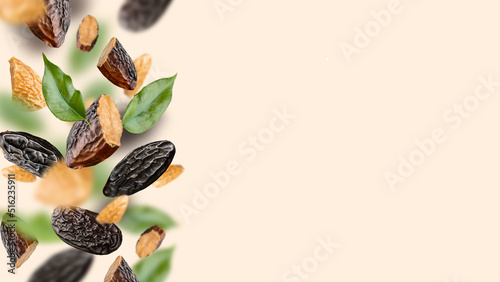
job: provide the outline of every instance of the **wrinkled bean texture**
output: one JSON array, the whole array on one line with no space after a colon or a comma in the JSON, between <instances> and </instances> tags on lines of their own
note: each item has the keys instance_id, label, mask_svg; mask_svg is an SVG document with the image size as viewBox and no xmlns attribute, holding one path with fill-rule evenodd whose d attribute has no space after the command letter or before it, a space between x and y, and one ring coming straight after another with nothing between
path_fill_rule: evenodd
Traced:
<instances>
[{"instance_id":1,"label":"wrinkled bean texture","mask_svg":"<svg viewBox=\"0 0 500 282\"><path fill-rule=\"evenodd\" d=\"M39 137L23 132L14 132L6 131L1 133L0 134L0 146L3 150L4 156L7 160L35 175L41 177L45 174L52 165L63 159L63 157L59 150L47 141Z\"/></svg>"},{"instance_id":2,"label":"wrinkled bean texture","mask_svg":"<svg viewBox=\"0 0 500 282\"><path fill-rule=\"evenodd\" d=\"M175 147L173 143L169 141L164 140L150 143L142 146L134 150L130 153L121 161L120 161L112 171L103 190L103 194L108 197L114 197L122 195L132 195L146 188L156 181L168 168L174 158L175 152Z\"/></svg>"},{"instance_id":3,"label":"wrinkled bean texture","mask_svg":"<svg viewBox=\"0 0 500 282\"><path fill-rule=\"evenodd\" d=\"M84 277L91 265L94 257L90 254L74 249L70 249L58 253L49 258L46 262L35 271L28 282L78 282Z\"/></svg>"},{"instance_id":4,"label":"wrinkled bean texture","mask_svg":"<svg viewBox=\"0 0 500 282\"><path fill-rule=\"evenodd\" d=\"M111 223L101 224L96 221L97 213L77 207L57 207L52 214L52 226L55 232L63 242L79 250L93 254L100 255L104 255L109 254L117 250L120 246L122 242L122 234L120 229L114 224Z\"/></svg>"}]
</instances>

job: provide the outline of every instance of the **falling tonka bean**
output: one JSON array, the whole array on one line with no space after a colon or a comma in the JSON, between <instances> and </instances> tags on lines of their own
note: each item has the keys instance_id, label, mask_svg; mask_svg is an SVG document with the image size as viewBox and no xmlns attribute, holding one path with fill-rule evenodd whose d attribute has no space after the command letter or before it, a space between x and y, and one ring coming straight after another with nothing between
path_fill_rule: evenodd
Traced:
<instances>
[{"instance_id":1,"label":"falling tonka bean","mask_svg":"<svg viewBox=\"0 0 500 282\"><path fill-rule=\"evenodd\" d=\"M76 282L81 281L88 271L93 261L93 255L74 249L70 249L59 252L52 256L41 265L32 275L29 280L29 282Z\"/></svg>"},{"instance_id":2,"label":"falling tonka bean","mask_svg":"<svg viewBox=\"0 0 500 282\"><path fill-rule=\"evenodd\" d=\"M37 239L34 234L29 233L26 223L20 218L9 213L3 214L0 230L1 238L4 246L7 251L7 256L10 260L14 264L15 268L19 268L29 258L36 248L38 244Z\"/></svg>"},{"instance_id":3,"label":"falling tonka bean","mask_svg":"<svg viewBox=\"0 0 500 282\"><path fill-rule=\"evenodd\" d=\"M27 25L34 35L51 47L58 48L64 43L65 37L69 27L71 19L71 6L69 0L44 0L45 6L45 15L36 21L31 22L27 22Z\"/></svg>"},{"instance_id":4,"label":"falling tonka bean","mask_svg":"<svg viewBox=\"0 0 500 282\"><path fill-rule=\"evenodd\" d=\"M0 147L3 151L5 158L9 161L31 173L39 177L43 177L48 170L60 160L64 159L62 155L56 147L55 147L46 140L28 133L24 132L5 131L5 132L0 133Z\"/></svg>"},{"instance_id":5,"label":"falling tonka bean","mask_svg":"<svg viewBox=\"0 0 500 282\"><path fill-rule=\"evenodd\" d=\"M142 233L136 245L136 253L140 258L144 258L150 255L160 247L163 241L165 236L165 232L162 228L157 225L155 225L146 230L144 233Z\"/></svg>"},{"instance_id":6,"label":"falling tonka bean","mask_svg":"<svg viewBox=\"0 0 500 282\"><path fill-rule=\"evenodd\" d=\"M85 52L90 52L96 44L99 34L99 26L96 18L90 15L87 15L80 24L77 34L77 40L76 44L78 49Z\"/></svg>"},{"instance_id":7,"label":"falling tonka bean","mask_svg":"<svg viewBox=\"0 0 500 282\"><path fill-rule=\"evenodd\" d=\"M118 163L112 171L103 190L103 194L108 197L114 197L122 195L132 195L146 188L156 181L168 168L174 158L175 152L175 147L173 143L169 141L164 140L150 143L137 148L131 152Z\"/></svg>"},{"instance_id":8,"label":"falling tonka bean","mask_svg":"<svg viewBox=\"0 0 500 282\"><path fill-rule=\"evenodd\" d=\"M66 147L66 165L71 168L78 169L84 167L93 166L103 161L112 155L121 145L120 141L123 131L119 111L110 96L106 95L101 95L86 111L87 120L90 124L83 120L75 122L72 127L68 136Z\"/></svg>"},{"instance_id":9,"label":"falling tonka bean","mask_svg":"<svg viewBox=\"0 0 500 282\"><path fill-rule=\"evenodd\" d=\"M96 220L97 213L77 207L58 207L53 211L51 223L54 231L61 240L67 244L81 251L97 255L107 255L117 250L120 246L122 242L122 235L121 231L116 225L111 223L101 224Z\"/></svg>"},{"instance_id":10,"label":"falling tonka bean","mask_svg":"<svg viewBox=\"0 0 500 282\"><path fill-rule=\"evenodd\" d=\"M122 256L118 256L114 262L109 269L105 277L104 282L139 282L138 278Z\"/></svg>"},{"instance_id":11,"label":"falling tonka bean","mask_svg":"<svg viewBox=\"0 0 500 282\"><path fill-rule=\"evenodd\" d=\"M103 75L111 82L117 86L127 90L132 90L136 88L137 84L137 71L133 61L122 45L115 36L113 37L105 48L100 57L97 66Z\"/></svg>"}]
</instances>

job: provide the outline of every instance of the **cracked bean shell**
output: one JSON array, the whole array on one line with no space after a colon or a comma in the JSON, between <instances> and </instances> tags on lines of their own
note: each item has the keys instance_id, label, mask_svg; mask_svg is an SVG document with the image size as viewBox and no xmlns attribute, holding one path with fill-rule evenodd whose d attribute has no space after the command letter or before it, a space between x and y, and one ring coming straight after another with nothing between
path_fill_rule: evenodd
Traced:
<instances>
[{"instance_id":1,"label":"cracked bean shell","mask_svg":"<svg viewBox=\"0 0 500 282\"><path fill-rule=\"evenodd\" d=\"M113 263L109 269L105 277L104 282L139 282L138 278L122 256L118 256Z\"/></svg>"},{"instance_id":2,"label":"cracked bean shell","mask_svg":"<svg viewBox=\"0 0 500 282\"><path fill-rule=\"evenodd\" d=\"M121 145L120 141L123 130L119 112L111 97L107 95L101 95L86 111L87 120L90 124L90 127L85 120L81 120L74 123L67 138L66 155L66 165L71 168L76 169L84 167L93 166L103 161L112 155Z\"/></svg>"},{"instance_id":3,"label":"cracked bean shell","mask_svg":"<svg viewBox=\"0 0 500 282\"><path fill-rule=\"evenodd\" d=\"M77 34L77 48L82 51L86 52L90 52L93 48L98 39L99 33L99 28L97 20L92 15L87 15L80 24Z\"/></svg>"},{"instance_id":4,"label":"cracked bean shell","mask_svg":"<svg viewBox=\"0 0 500 282\"><path fill-rule=\"evenodd\" d=\"M28 22L27 25L34 35L51 47L58 48L64 43L65 37L69 27L71 18L71 6L69 0L44 0L45 6L45 15L36 21Z\"/></svg>"},{"instance_id":5,"label":"cracked bean shell","mask_svg":"<svg viewBox=\"0 0 500 282\"><path fill-rule=\"evenodd\" d=\"M28 228L23 220L16 216L11 216L10 212L3 215L0 227L0 232L2 241L7 253L7 257L11 257L15 260L10 262L15 263L15 268L19 268L31 255L37 247L38 243L37 239L34 235L29 233Z\"/></svg>"},{"instance_id":6,"label":"cracked bean shell","mask_svg":"<svg viewBox=\"0 0 500 282\"><path fill-rule=\"evenodd\" d=\"M57 148L44 139L25 132L7 131L0 133L0 147L3 151L5 158L9 161L31 173L39 177L43 177L48 170L60 160L64 159L62 155Z\"/></svg>"},{"instance_id":7,"label":"cracked bean shell","mask_svg":"<svg viewBox=\"0 0 500 282\"><path fill-rule=\"evenodd\" d=\"M116 225L111 223L101 224L96 221L97 213L77 207L66 207L62 206L55 209L53 212L51 221L53 230L60 239L67 244L81 251L97 255L107 255L117 250L120 246L122 242L122 235L121 231Z\"/></svg>"},{"instance_id":8,"label":"cracked bean shell","mask_svg":"<svg viewBox=\"0 0 500 282\"><path fill-rule=\"evenodd\" d=\"M153 142L142 146L132 151L119 162L112 171L103 190L103 194L108 197L114 197L122 195L132 195L146 188L156 181L168 168L174 157L176 149L173 143L169 141L164 140Z\"/></svg>"},{"instance_id":9,"label":"cracked bean shell","mask_svg":"<svg viewBox=\"0 0 500 282\"><path fill-rule=\"evenodd\" d=\"M111 82L117 86L127 90L132 90L136 88L137 84L137 71L133 61L117 38L113 37L103 51L99 59L97 66L103 75Z\"/></svg>"},{"instance_id":10,"label":"cracked bean shell","mask_svg":"<svg viewBox=\"0 0 500 282\"><path fill-rule=\"evenodd\" d=\"M80 281L88 271L92 263L93 259L93 255L74 249L71 249L59 252L52 256L41 265L32 275L29 282L76 282Z\"/></svg>"},{"instance_id":11,"label":"cracked bean shell","mask_svg":"<svg viewBox=\"0 0 500 282\"><path fill-rule=\"evenodd\" d=\"M136 245L136 253L140 258L144 258L150 255L154 252L159 248L163 241L165 236L165 232L162 228L157 225L155 225L146 230L144 233L142 233Z\"/></svg>"}]
</instances>

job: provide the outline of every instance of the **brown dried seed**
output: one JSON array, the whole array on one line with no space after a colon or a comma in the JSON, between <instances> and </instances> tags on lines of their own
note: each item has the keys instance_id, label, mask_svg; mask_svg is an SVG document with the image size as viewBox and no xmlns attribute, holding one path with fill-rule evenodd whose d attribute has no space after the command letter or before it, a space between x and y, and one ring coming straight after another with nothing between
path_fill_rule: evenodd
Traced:
<instances>
[{"instance_id":1,"label":"brown dried seed","mask_svg":"<svg viewBox=\"0 0 500 282\"><path fill-rule=\"evenodd\" d=\"M136 252L140 258L144 258L150 255L159 248L165 236L165 232L162 228L157 225L155 225L144 232L140 237L136 245Z\"/></svg>"},{"instance_id":2,"label":"brown dried seed","mask_svg":"<svg viewBox=\"0 0 500 282\"><path fill-rule=\"evenodd\" d=\"M29 258L36 248L38 244L37 238L32 234L30 234L25 222L17 216L14 216L9 213L5 213L2 218L2 221L0 227L0 232L3 244L7 251L7 257L11 259L10 262L14 264L15 268L18 268Z\"/></svg>"},{"instance_id":3,"label":"brown dried seed","mask_svg":"<svg viewBox=\"0 0 500 282\"><path fill-rule=\"evenodd\" d=\"M104 282L139 282L138 278L137 277L122 256L118 256L107 272Z\"/></svg>"},{"instance_id":4,"label":"brown dried seed","mask_svg":"<svg viewBox=\"0 0 500 282\"><path fill-rule=\"evenodd\" d=\"M42 90L42 81L39 75L31 68L13 56L9 61L10 65L10 69L12 90L12 97L13 101L17 102L27 110L34 111L44 108L46 105Z\"/></svg>"},{"instance_id":5,"label":"brown dried seed","mask_svg":"<svg viewBox=\"0 0 500 282\"><path fill-rule=\"evenodd\" d=\"M178 177L183 173L184 169L182 165L170 165L165 173L157 180L153 183L153 186L157 188L163 187Z\"/></svg>"},{"instance_id":6,"label":"brown dried seed","mask_svg":"<svg viewBox=\"0 0 500 282\"><path fill-rule=\"evenodd\" d=\"M0 0L0 17L7 22L14 24L23 24L26 22L30 22L35 21L39 19L44 16L45 12L45 5L43 0Z\"/></svg>"},{"instance_id":7,"label":"brown dried seed","mask_svg":"<svg viewBox=\"0 0 500 282\"><path fill-rule=\"evenodd\" d=\"M34 35L51 47L58 48L64 43L65 37L71 21L71 8L69 0L44 0L45 6L45 15L36 21L30 22L25 22Z\"/></svg>"},{"instance_id":8,"label":"brown dried seed","mask_svg":"<svg viewBox=\"0 0 500 282\"><path fill-rule=\"evenodd\" d=\"M86 201L91 194L93 182L93 168L86 168L78 170L74 170L67 167L63 160L53 166L39 183L36 189L35 194L36 198L47 205L56 206L64 205L71 206L79 206Z\"/></svg>"},{"instance_id":9,"label":"brown dried seed","mask_svg":"<svg viewBox=\"0 0 500 282\"><path fill-rule=\"evenodd\" d=\"M128 90L132 90L136 88L137 84L137 72L133 61L121 44L114 36L105 48L100 57L97 67L108 80L117 86Z\"/></svg>"},{"instance_id":10,"label":"brown dried seed","mask_svg":"<svg viewBox=\"0 0 500 282\"><path fill-rule=\"evenodd\" d=\"M75 122L72 127L68 136L66 151L66 163L68 167L75 169L96 165L111 156L121 145L120 141L123 130L119 112L111 97L107 95L101 95L86 111L87 120L91 125L90 127L87 122L83 120Z\"/></svg>"},{"instance_id":11,"label":"brown dried seed","mask_svg":"<svg viewBox=\"0 0 500 282\"><path fill-rule=\"evenodd\" d=\"M92 15L87 15L80 24L79 29L77 33L77 48L82 51L87 52L91 51L97 41L99 34L99 28L97 20Z\"/></svg>"},{"instance_id":12,"label":"brown dried seed","mask_svg":"<svg viewBox=\"0 0 500 282\"><path fill-rule=\"evenodd\" d=\"M129 197L126 195L122 195L117 198L110 203L101 211L97 217L97 221L102 224L105 223L119 223L121 220L127 208L129 201Z\"/></svg>"},{"instance_id":13,"label":"brown dried seed","mask_svg":"<svg viewBox=\"0 0 500 282\"><path fill-rule=\"evenodd\" d=\"M137 85L135 89L133 90L125 90L125 94L129 96L129 97L133 97L138 91L139 93L140 88L143 84L151 67L152 63L152 57L148 54L144 54L134 60L134 64L136 68L137 72Z\"/></svg>"},{"instance_id":14,"label":"brown dried seed","mask_svg":"<svg viewBox=\"0 0 500 282\"><path fill-rule=\"evenodd\" d=\"M36 180L36 176L29 172L23 169L16 165L13 165L2 169L2 175L7 178L9 174L14 174L15 176L15 180L20 182L24 182L28 183L37 181Z\"/></svg>"}]
</instances>

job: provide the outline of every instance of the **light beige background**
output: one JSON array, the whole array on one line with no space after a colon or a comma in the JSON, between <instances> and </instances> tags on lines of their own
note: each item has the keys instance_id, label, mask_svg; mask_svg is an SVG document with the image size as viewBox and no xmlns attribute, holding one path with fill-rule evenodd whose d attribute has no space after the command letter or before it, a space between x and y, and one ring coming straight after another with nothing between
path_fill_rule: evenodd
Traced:
<instances>
[{"instance_id":1,"label":"light beige background","mask_svg":"<svg viewBox=\"0 0 500 282\"><path fill-rule=\"evenodd\" d=\"M183 176L162 190L148 189L134 196L136 202L160 206L179 221L180 227L167 233L163 246L176 245L170 281L282 281L282 274L314 253L317 238L330 238L341 246L304 281L319 282L348 281L382 281L387 282L498 281L500 257L500 181L498 177L500 145L500 90L485 100L456 131L441 117L447 110L474 93L479 77L491 75L500 81L499 5L497 1L401 1L402 10L349 64L339 46L343 41L352 45L356 27L363 28L372 18L371 12L386 9L390 0L318 1L282 1L244 0L220 20L210 1L176 1L159 23L145 33L133 34L121 28L116 21L120 1L87 1L74 16L66 44L61 49L46 51L63 69L79 22L86 13L105 18L113 26L112 35L117 36L134 58L147 51L154 57L156 78L178 74L172 103L157 130L143 138L143 143L168 138L176 144L178 151L174 161L187 167ZM413 140L428 138L435 128L444 128L448 137L413 175L391 192L383 173L397 170L399 154L406 157L417 148ZM241 164L241 173L188 224L179 211L179 205L191 202L195 189L202 189L210 180L210 173L219 171L232 159ZM266 127L273 116L273 109L284 107L297 117L249 162L237 151L240 144ZM43 73L41 55L28 46L15 47L10 44L6 26L2 24L0 32L3 38L0 56L0 83L4 88L10 85L7 60L14 55ZM136 236L127 235L120 250L109 256L97 257L85 281L101 281L116 255L123 255L131 265L138 260L134 252ZM25 281L41 262L64 245L45 246L41 245L15 277L0 270L1 281ZM33 185L21 184L19 188L19 209L26 211L48 209L33 200ZM45 108L47 121L51 121L57 135L66 136L69 126L58 123ZM86 77L99 76L97 68L75 81L76 88L82 88ZM120 149L108 162L116 162L128 152ZM0 200L4 206L6 193L4 188ZM9 164L2 158L0 167Z\"/></svg>"}]
</instances>

